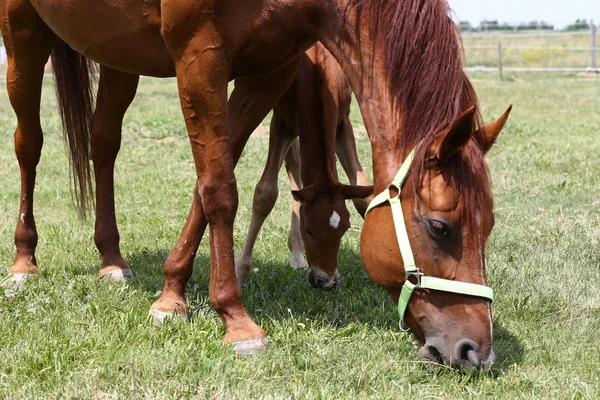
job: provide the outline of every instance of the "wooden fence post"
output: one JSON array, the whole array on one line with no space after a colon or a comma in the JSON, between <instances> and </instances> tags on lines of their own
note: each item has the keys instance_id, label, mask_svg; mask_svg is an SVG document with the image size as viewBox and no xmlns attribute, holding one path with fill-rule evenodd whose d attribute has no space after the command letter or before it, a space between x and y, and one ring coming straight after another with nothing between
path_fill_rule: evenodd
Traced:
<instances>
[{"instance_id":1,"label":"wooden fence post","mask_svg":"<svg viewBox=\"0 0 600 400\"><path fill-rule=\"evenodd\" d=\"M498 62L499 76L501 81L503 81L503 71L502 52L502 44L500 40L498 43Z\"/></svg>"},{"instance_id":2,"label":"wooden fence post","mask_svg":"<svg viewBox=\"0 0 600 400\"><path fill-rule=\"evenodd\" d=\"M591 49L591 68L595 70L597 68L596 59L596 28L592 19L590 22Z\"/></svg>"}]
</instances>

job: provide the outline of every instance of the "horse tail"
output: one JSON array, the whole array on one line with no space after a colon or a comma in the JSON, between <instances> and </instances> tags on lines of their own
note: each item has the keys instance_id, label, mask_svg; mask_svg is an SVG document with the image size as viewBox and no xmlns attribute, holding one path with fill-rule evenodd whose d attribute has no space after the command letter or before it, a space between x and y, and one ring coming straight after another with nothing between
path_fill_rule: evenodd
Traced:
<instances>
[{"instance_id":1,"label":"horse tail","mask_svg":"<svg viewBox=\"0 0 600 400\"><path fill-rule=\"evenodd\" d=\"M93 87L94 79L92 62L84 56L70 48L64 41L57 39L53 47L51 55L57 97L63 128L64 137L69 149L69 160L71 168L72 193L80 218L85 220L88 214L88 210L93 207L92 169L90 165L91 143L91 123L94 105Z\"/></svg>"}]
</instances>

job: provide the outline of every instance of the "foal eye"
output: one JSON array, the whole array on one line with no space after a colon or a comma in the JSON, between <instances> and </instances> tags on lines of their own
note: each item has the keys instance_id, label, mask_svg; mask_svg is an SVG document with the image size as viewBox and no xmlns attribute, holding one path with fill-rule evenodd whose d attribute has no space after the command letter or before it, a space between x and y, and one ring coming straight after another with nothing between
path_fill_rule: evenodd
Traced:
<instances>
[{"instance_id":1,"label":"foal eye","mask_svg":"<svg viewBox=\"0 0 600 400\"><path fill-rule=\"evenodd\" d=\"M446 238L449 236L449 229L448 225L436 220L430 220L428 221L430 230L434 235L439 237Z\"/></svg>"}]
</instances>

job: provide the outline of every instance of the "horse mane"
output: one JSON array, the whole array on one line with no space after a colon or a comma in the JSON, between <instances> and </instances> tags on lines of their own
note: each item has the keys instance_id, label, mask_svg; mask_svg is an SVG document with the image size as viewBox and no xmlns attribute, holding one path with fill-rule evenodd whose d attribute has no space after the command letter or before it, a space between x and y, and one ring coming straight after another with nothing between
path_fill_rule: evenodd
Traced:
<instances>
[{"instance_id":1,"label":"horse mane","mask_svg":"<svg viewBox=\"0 0 600 400\"><path fill-rule=\"evenodd\" d=\"M459 29L450 17L451 10L446 0L348 0L346 7L356 7L358 25L368 23L372 33L382 40L385 53L385 68L394 111L400 113L403 136L401 154L403 158L416 146L418 146L413 164L414 175L421 178L426 171L424 166L428 150L435 139L463 112L471 106L476 106L473 138L446 166L449 185L464 197L465 218L469 219L482 209L489 209L493 206L488 172L483 161L483 153L478 143L484 143L477 128L483 126L477 96L463 69L464 54ZM420 185L415 185L417 191Z\"/></svg>"}]
</instances>

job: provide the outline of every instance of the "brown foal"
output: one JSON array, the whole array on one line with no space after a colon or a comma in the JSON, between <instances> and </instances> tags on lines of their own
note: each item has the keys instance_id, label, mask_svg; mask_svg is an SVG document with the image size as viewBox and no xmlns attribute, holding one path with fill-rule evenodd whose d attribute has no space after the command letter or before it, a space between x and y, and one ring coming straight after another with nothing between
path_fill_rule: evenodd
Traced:
<instances>
[{"instance_id":1,"label":"brown foal","mask_svg":"<svg viewBox=\"0 0 600 400\"><path fill-rule=\"evenodd\" d=\"M39 105L44 65L52 52L58 90L80 204L85 204L92 175L89 165L90 142L96 146L92 155L96 175L98 215L113 214L112 167L120 139L120 118L134 94L138 75L177 76L182 111L187 126L197 173L192 205L180 238L165 264L165 287L150 311L157 316L173 313L186 314L185 288L192 271L194 257L207 224L210 231L211 262L210 301L226 325L224 343L232 343L239 353L258 351L266 346L266 334L247 314L236 278L233 253L233 225L238 203L234 166L250 134L291 84L304 51L319 40L339 62L357 98L372 145L374 187L377 194L387 188L404 159L414 147L418 149L401 196L405 222L417 265L425 275L486 285L484 249L493 224L493 204L484 156L496 139L507 115L488 126L482 126L478 112L463 113L477 105L476 96L463 70L461 43L446 0L119 0L108 2L81 0L0 0L0 23L8 57L8 93L18 121L14 142L21 173L21 199L15 239L17 253L10 273L18 277L35 272L37 235L33 214L33 195L36 171L42 144ZM423 346L421 356L454 366L487 366L494 359L490 300L463 295L421 290L409 300L405 320ZM397 301L405 276L389 206L385 203L367 214L361 238L361 255L368 274ZM130 273L118 250L117 226L103 225L96 230L96 243L103 252L103 272ZM103 65L98 105L93 118L86 57ZM236 86L228 102L227 83L234 78Z\"/></svg>"},{"instance_id":2,"label":"brown foal","mask_svg":"<svg viewBox=\"0 0 600 400\"><path fill-rule=\"evenodd\" d=\"M353 199L356 209L363 217L368 204L366 197L372 195L372 187L358 160L352 127L349 119L351 91L344 74L337 62L321 44L317 42L303 57L294 81L275 107L270 128L269 151L266 166L254 194L251 224L241 252L236 261L236 274L240 283L247 275L250 269L253 246L262 225L274 206L278 196L277 177L284 160L293 191L292 221L288 243L291 253L290 263L294 269L305 266L303 251L305 245L309 266L309 282L314 288L335 289L339 284L339 275L337 269L337 256L342 236L350 226L350 216L345 204L345 199ZM336 151L352 185L339 184L336 168ZM300 143L295 140L299 135Z\"/></svg>"}]
</instances>

